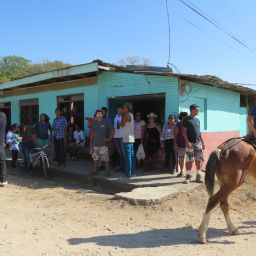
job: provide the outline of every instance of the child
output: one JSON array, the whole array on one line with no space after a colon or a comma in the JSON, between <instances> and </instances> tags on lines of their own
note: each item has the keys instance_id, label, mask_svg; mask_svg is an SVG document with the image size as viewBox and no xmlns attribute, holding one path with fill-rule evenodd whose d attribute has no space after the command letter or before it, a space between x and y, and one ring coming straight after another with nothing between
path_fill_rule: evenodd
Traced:
<instances>
[{"instance_id":1,"label":"child","mask_svg":"<svg viewBox=\"0 0 256 256\"><path fill-rule=\"evenodd\" d=\"M9 146L10 149L12 153L12 168L15 169L16 169L17 165L18 154L20 150L19 146L21 139L18 134L19 130L19 128L17 124L13 124L10 129L10 130L7 134L6 138L6 142Z\"/></svg>"}]
</instances>

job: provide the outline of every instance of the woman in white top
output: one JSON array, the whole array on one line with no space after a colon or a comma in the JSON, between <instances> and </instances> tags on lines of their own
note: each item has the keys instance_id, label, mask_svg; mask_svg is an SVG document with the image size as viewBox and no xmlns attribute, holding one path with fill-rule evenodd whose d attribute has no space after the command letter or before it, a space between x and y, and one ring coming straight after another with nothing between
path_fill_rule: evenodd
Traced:
<instances>
[{"instance_id":1,"label":"woman in white top","mask_svg":"<svg viewBox=\"0 0 256 256\"><path fill-rule=\"evenodd\" d=\"M131 114L132 109L132 105L130 103L126 103L123 107L122 122L120 125L122 127L123 145L124 151L125 165L126 177L130 177L135 175L135 157L133 145L135 141L134 132L134 118L132 112Z\"/></svg>"}]
</instances>

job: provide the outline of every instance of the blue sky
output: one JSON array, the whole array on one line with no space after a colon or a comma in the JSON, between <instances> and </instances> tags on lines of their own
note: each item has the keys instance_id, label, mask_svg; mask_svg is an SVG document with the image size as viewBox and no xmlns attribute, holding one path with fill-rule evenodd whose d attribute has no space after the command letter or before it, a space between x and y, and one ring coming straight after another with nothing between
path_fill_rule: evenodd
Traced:
<instances>
[{"instance_id":1,"label":"blue sky","mask_svg":"<svg viewBox=\"0 0 256 256\"><path fill-rule=\"evenodd\" d=\"M168 54L168 31L165 4L165 0L39 0L17 0L5 1L1 0L0 29L1 33L0 50L0 56L16 54L26 57L34 62L59 59L72 64L86 63L96 59L101 59L107 62L114 63L127 56L138 56L149 58L155 65L166 66ZM189 0L208 15L215 19L229 31L251 48L254 53L243 47L210 24L186 7L178 0L169 0L171 27L171 62L175 64L182 73L216 75L231 82L248 83L256 84L256 21L255 17L256 1L250 0L245 1L239 0Z\"/></svg>"}]
</instances>

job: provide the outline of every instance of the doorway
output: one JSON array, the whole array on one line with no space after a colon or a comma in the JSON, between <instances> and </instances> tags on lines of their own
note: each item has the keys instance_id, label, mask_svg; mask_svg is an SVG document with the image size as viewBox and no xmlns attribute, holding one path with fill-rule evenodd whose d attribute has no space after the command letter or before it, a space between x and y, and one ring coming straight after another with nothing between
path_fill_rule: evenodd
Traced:
<instances>
[{"instance_id":1,"label":"doorway","mask_svg":"<svg viewBox=\"0 0 256 256\"><path fill-rule=\"evenodd\" d=\"M3 102L1 103L0 104L0 111L4 112L6 116L6 130L9 130L11 126L11 102Z\"/></svg>"},{"instance_id":2,"label":"doorway","mask_svg":"<svg viewBox=\"0 0 256 256\"><path fill-rule=\"evenodd\" d=\"M150 112L154 112L158 116L157 121L162 125L164 124L165 120L165 97L166 97L164 93L160 93L162 94L150 94L131 96L124 96L109 98L108 100L109 114L112 119L114 118L116 111L116 109L118 105L122 105L127 102L131 103L133 106L134 113L139 112L141 112L143 120L147 121L147 116Z\"/></svg>"}]
</instances>

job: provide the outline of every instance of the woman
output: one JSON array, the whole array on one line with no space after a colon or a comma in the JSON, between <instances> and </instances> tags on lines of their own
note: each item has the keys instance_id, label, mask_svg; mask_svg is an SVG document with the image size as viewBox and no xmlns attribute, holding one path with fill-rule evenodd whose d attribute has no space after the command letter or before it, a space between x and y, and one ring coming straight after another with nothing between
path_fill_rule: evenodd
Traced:
<instances>
[{"instance_id":1,"label":"woman","mask_svg":"<svg viewBox=\"0 0 256 256\"><path fill-rule=\"evenodd\" d=\"M47 115L43 113L40 115L40 119L35 125L35 126L37 133L37 144L41 147L45 147L43 146L49 145L49 142L51 138L52 134L52 129L51 124L50 124L48 115Z\"/></svg>"},{"instance_id":2,"label":"woman","mask_svg":"<svg viewBox=\"0 0 256 256\"><path fill-rule=\"evenodd\" d=\"M147 114L148 122L145 132L146 138L146 154L148 158L149 162L149 165L152 165L154 160L155 159L160 148L160 139L161 129L159 125L156 122L157 115L152 112L153 113Z\"/></svg>"},{"instance_id":3,"label":"woman","mask_svg":"<svg viewBox=\"0 0 256 256\"><path fill-rule=\"evenodd\" d=\"M186 112L181 112L178 117L180 121L176 126L174 132L174 147L177 153L178 157L178 161L180 172L177 176L178 177L182 177L183 175L184 168L185 162L186 147L186 143L184 137L183 138L182 124L183 120L187 118L188 117L188 113Z\"/></svg>"},{"instance_id":4,"label":"woman","mask_svg":"<svg viewBox=\"0 0 256 256\"><path fill-rule=\"evenodd\" d=\"M140 112L137 112L135 116L134 127L134 134L135 138L134 149L135 154L136 154L141 143L142 144L143 144L143 140L145 131L145 128L146 124L144 120L142 120L142 116ZM140 167L140 161L136 161L137 169L141 168Z\"/></svg>"},{"instance_id":5,"label":"woman","mask_svg":"<svg viewBox=\"0 0 256 256\"><path fill-rule=\"evenodd\" d=\"M174 174L175 170L176 162L176 155L174 147L174 140L175 120L175 116L173 115L169 115L168 120L168 121L163 127L161 135L161 147L164 148L165 153L165 157L164 168L167 169L169 165L170 161L171 161L170 167L171 171L171 174Z\"/></svg>"}]
</instances>

